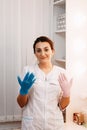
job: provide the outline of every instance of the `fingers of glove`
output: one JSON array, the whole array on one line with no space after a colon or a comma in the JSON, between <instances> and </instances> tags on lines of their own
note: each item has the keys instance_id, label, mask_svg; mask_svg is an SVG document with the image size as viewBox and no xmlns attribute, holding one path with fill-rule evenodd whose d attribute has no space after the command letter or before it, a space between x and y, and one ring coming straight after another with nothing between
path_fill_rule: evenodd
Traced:
<instances>
[{"instance_id":1,"label":"fingers of glove","mask_svg":"<svg viewBox=\"0 0 87 130\"><path fill-rule=\"evenodd\" d=\"M63 80L67 80L67 79L64 73L61 75L63 76Z\"/></svg>"},{"instance_id":2,"label":"fingers of glove","mask_svg":"<svg viewBox=\"0 0 87 130\"><path fill-rule=\"evenodd\" d=\"M62 81L62 78L61 73L58 78L59 83L63 82Z\"/></svg>"},{"instance_id":3,"label":"fingers of glove","mask_svg":"<svg viewBox=\"0 0 87 130\"><path fill-rule=\"evenodd\" d=\"M67 79L64 73L60 73L59 77L58 81L59 79L59 82L63 82L63 81L67 80Z\"/></svg>"},{"instance_id":4,"label":"fingers of glove","mask_svg":"<svg viewBox=\"0 0 87 130\"><path fill-rule=\"evenodd\" d=\"M22 82L19 76L17 76L17 79L20 86L22 86Z\"/></svg>"},{"instance_id":5,"label":"fingers of glove","mask_svg":"<svg viewBox=\"0 0 87 130\"><path fill-rule=\"evenodd\" d=\"M29 76L29 72L28 71L24 77L23 81L26 81L27 80Z\"/></svg>"},{"instance_id":6,"label":"fingers of glove","mask_svg":"<svg viewBox=\"0 0 87 130\"><path fill-rule=\"evenodd\" d=\"M36 79L34 75L31 75L31 77L25 81L22 82L22 86L26 86L23 88L28 89L32 86Z\"/></svg>"},{"instance_id":7,"label":"fingers of glove","mask_svg":"<svg viewBox=\"0 0 87 130\"><path fill-rule=\"evenodd\" d=\"M67 80L65 74L63 72L61 75L61 79L64 81L65 80Z\"/></svg>"},{"instance_id":8,"label":"fingers of glove","mask_svg":"<svg viewBox=\"0 0 87 130\"><path fill-rule=\"evenodd\" d=\"M35 77L32 81L32 86L34 82L35 82L36 78Z\"/></svg>"},{"instance_id":9,"label":"fingers of glove","mask_svg":"<svg viewBox=\"0 0 87 130\"><path fill-rule=\"evenodd\" d=\"M28 81L30 81L31 82L34 78L35 80L35 76L32 72L28 77Z\"/></svg>"}]
</instances>

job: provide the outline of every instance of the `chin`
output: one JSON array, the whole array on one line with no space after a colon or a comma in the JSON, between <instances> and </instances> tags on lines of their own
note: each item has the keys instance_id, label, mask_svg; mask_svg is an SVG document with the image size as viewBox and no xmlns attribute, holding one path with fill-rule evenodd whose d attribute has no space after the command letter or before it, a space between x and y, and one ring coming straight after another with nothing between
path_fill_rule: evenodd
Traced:
<instances>
[{"instance_id":1,"label":"chin","mask_svg":"<svg viewBox=\"0 0 87 130\"><path fill-rule=\"evenodd\" d=\"M48 63L50 61L48 60L41 60L40 63Z\"/></svg>"}]
</instances>

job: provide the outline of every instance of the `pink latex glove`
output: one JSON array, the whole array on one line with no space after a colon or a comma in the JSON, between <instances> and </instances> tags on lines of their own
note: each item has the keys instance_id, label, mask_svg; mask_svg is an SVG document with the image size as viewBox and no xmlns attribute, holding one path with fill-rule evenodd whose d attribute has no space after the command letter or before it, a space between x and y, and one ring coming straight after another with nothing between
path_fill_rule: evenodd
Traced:
<instances>
[{"instance_id":1,"label":"pink latex glove","mask_svg":"<svg viewBox=\"0 0 87 130\"><path fill-rule=\"evenodd\" d=\"M72 85L72 80L71 78L69 82L64 73L60 73L59 78L58 80L63 93L63 95L61 96L65 97L69 97L70 95L70 89Z\"/></svg>"}]
</instances>

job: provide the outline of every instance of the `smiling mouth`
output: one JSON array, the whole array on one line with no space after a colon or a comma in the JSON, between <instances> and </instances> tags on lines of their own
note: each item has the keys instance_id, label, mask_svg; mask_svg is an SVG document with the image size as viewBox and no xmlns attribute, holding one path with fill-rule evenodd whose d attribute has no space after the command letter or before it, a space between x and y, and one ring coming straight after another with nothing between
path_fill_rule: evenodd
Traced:
<instances>
[{"instance_id":1,"label":"smiling mouth","mask_svg":"<svg viewBox=\"0 0 87 130\"><path fill-rule=\"evenodd\" d=\"M41 58L42 60L47 58L48 57L43 57Z\"/></svg>"}]
</instances>

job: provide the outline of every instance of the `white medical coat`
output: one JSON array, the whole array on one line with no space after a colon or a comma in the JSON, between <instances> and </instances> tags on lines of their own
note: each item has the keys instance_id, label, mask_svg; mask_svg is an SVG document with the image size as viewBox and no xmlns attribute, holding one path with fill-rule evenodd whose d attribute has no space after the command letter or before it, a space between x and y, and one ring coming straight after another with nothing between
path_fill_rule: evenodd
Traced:
<instances>
[{"instance_id":1,"label":"white medical coat","mask_svg":"<svg viewBox=\"0 0 87 130\"><path fill-rule=\"evenodd\" d=\"M33 72L36 77L36 80L34 84L29 91L29 100L27 104L23 109L22 124L22 130L63 130L63 125L64 125L62 112L61 111L58 106L58 102L60 94L61 91L60 86L58 82L58 77L61 71L62 72L64 73L65 70L59 67L54 65L53 68L47 75L40 69L38 65L35 65L31 67L25 67L25 73L29 72Z\"/></svg>"}]
</instances>

